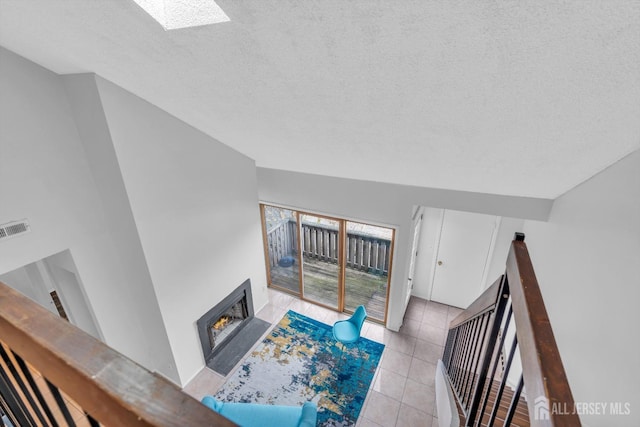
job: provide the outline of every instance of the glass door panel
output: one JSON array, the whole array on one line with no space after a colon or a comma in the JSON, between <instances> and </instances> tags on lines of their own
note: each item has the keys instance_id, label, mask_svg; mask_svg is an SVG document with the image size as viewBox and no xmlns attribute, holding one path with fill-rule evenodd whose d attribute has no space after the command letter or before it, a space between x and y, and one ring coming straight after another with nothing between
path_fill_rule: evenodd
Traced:
<instances>
[{"instance_id":1,"label":"glass door panel","mask_svg":"<svg viewBox=\"0 0 640 427\"><path fill-rule=\"evenodd\" d=\"M394 235L393 229L340 219L305 213L262 204L264 239L269 285L294 294L307 300L339 311L352 312L360 305L365 305L370 319L385 322L389 287L389 282Z\"/></svg>"},{"instance_id":2,"label":"glass door panel","mask_svg":"<svg viewBox=\"0 0 640 427\"><path fill-rule=\"evenodd\" d=\"M390 260L392 251L393 233L392 229L354 222L346 221L345 266L345 288L344 307L346 311L355 311L357 306L364 305L370 318L385 322L388 293L389 272L391 264Z\"/></svg>"},{"instance_id":3,"label":"glass door panel","mask_svg":"<svg viewBox=\"0 0 640 427\"><path fill-rule=\"evenodd\" d=\"M297 237L298 229L295 211L265 205L263 210L266 238L266 242L270 285L282 288L300 295L300 290L298 249L298 241Z\"/></svg>"},{"instance_id":4,"label":"glass door panel","mask_svg":"<svg viewBox=\"0 0 640 427\"><path fill-rule=\"evenodd\" d=\"M303 290L304 298L335 309L339 307L340 248L340 222L332 219L306 214L300 214L300 229L302 254Z\"/></svg>"}]
</instances>

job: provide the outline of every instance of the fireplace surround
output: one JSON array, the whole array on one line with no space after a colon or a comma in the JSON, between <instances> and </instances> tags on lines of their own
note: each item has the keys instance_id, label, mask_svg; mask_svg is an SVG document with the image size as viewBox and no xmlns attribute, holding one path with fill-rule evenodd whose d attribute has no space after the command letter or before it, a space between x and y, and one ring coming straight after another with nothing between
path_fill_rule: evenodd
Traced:
<instances>
[{"instance_id":1,"label":"fireplace surround","mask_svg":"<svg viewBox=\"0 0 640 427\"><path fill-rule=\"evenodd\" d=\"M205 361L208 365L210 361L217 354L238 335L254 316L254 311L250 279L247 279L237 288L230 294L203 315L197 322L198 332Z\"/></svg>"}]
</instances>

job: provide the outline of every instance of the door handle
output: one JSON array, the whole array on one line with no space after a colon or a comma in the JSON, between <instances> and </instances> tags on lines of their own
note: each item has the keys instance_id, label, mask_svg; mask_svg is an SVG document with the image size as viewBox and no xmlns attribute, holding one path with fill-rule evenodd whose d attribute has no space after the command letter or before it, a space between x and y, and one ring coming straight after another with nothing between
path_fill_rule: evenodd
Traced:
<instances>
[{"instance_id":1,"label":"door handle","mask_svg":"<svg viewBox=\"0 0 640 427\"><path fill-rule=\"evenodd\" d=\"M439 266L443 265L443 262L442 261L438 261L437 263Z\"/></svg>"}]
</instances>

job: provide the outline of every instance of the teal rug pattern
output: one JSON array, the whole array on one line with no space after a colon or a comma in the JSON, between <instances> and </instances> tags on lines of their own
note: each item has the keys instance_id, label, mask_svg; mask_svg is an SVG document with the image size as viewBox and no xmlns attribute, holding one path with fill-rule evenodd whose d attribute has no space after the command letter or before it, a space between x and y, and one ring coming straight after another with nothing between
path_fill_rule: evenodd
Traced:
<instances>
[{"instance_id":1,"label":"teal rug pattern","mask_svg":"<svg viewBox=\"0 0 640 427\"><path fill-rule=\"evenodd\" d=\"M355 425L385 346L361 336L358 342L344 347L333 339L331 326L292 311L289 311L266 338L245 360L229 378L215 396L219 400L233 402L248 402L285 405L301 405L307 401L314 401L318 407L318 427L343 427Z\"/></svg>"}]
</instances>

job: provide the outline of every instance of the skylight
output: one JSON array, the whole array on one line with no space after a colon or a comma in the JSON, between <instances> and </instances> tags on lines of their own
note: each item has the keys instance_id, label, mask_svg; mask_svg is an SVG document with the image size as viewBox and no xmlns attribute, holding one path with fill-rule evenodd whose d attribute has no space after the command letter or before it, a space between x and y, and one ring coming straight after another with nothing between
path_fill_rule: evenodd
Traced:
<instances>
[{"instance_id":1,"label":"skylight","mask_svg":"<svg viewBox=\"0 0 640 427\"><path fill-rule=\"evenodd\" d=\"M171 30L199 26L231 21L225 13L213 0L133 0L152 17L161 24L165 30Z\"/></svg>"}]
</instances>

